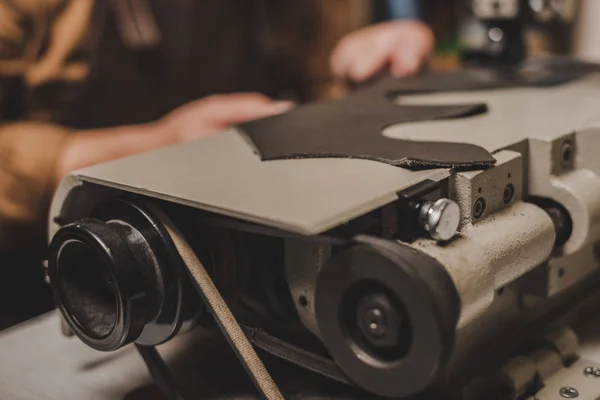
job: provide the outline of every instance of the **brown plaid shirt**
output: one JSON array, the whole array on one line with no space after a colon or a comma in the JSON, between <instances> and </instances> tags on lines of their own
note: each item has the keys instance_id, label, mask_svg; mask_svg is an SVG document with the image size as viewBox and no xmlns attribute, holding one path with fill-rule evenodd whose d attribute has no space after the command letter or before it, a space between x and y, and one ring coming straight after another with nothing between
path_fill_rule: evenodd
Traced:
<instances>
[{"instance_id":1,"label":"brown plaid shirt","mask_svg":"<svg viewBox=\"0 0 600 400\"><path fill-rule=\"evenodd\" d=\"M0 251L10 251L21 245L31 243L33 232L43 232L50 197L53 191L51 178L55 161L70 130L57 125L57 114L62 106L72 100L73 89L86 80L90 69L88 37L95 0L0 0L0 102L8 109L20 102L24 111L16 122L0 121ZM318 76L328 75L328 54L337 40L344 34L363 23L366 14L363 0L328 0L320 2L325 31L313 54L307 62L308 73ZM121 30L124 41L135 41L137 36L128 34L129 25L124 23ZM137 38L151 41L155 33L150 29ZM133 4L141 4L148 0L133 0Z\"/></svg>"}]
</instances>

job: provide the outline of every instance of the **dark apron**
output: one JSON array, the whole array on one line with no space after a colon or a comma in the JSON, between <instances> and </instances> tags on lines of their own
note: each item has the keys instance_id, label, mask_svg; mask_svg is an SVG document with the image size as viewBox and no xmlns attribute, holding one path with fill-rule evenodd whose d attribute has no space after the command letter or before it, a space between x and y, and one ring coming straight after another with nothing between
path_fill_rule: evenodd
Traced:
<instances>
[{"instance_id":1,"label":"dark apron","mask_svg":"<svg viewBox=\"0 0 600 400\"><path fill-rule=\"evenodd\" d=\"M80 129L106 127L147 122L155 120L177 107L195 99L218 93L257 91L273 97L277 96L282 84L278 78L279 69L273 64L269 54L261 50L260 39L256 29L261 17L254 0L149 0L155 23L161 35L161 42L155 47L133 49L124 44L118 28L118 20L107 0L97 0L93 16L93 32L91 40L93 51L93 61L89 77L82 90L77 101L62 114L61 124Z\"/></svg>"}]
</instances>

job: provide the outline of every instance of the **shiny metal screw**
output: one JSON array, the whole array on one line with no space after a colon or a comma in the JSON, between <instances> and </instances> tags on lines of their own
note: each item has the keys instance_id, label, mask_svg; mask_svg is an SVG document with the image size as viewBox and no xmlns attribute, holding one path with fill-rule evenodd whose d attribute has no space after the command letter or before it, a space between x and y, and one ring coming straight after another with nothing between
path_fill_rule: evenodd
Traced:
<instances>
[{"instance_id":1,"label":"shiny metal screw","mask_svg":"<svg viewBox=\"0 0 600 400\"><path fill-rule=\"evenodd\" d=\"M566 386L568 387L562 387L559 391L560 396L564 398L577 398L579 395L579 393L575 388Z\"/></svg>"},{"instance_id":2,"label":"shiny metal screw","mask_svg":"<svg viewBox=\"0 0 600 400\"><path fill-rule=\"evenodd\" d=\"M591 366L584 368L584 375L589 378L599 378L600 376L600 368L592 366Z\"/></svg>"},{"instance_id":3,"label":"shiny metal screw","mask_svg":"<svg viewBox=\"0 0 600 400\"><path fill-rule=\"evenodd\" d=\"M419 225L434 239L440 241L446 241L452 239L455 235L459 226L460 220L460 210L458 205L454 201L443 198L433 202L427 202L421 206L419 214Z\"/></svg>"},{"instance_id":4,"label":"shiny metal screw","mask_svg":"<svg viewBox=\"0 0 600 400\"><path fill-rule=\"evenodd\" d=\"M488 36L492 41L497 43L502 41L504 38L504 33L501 28L494 27L488 31Z\"/></svg>"}]
</instances>

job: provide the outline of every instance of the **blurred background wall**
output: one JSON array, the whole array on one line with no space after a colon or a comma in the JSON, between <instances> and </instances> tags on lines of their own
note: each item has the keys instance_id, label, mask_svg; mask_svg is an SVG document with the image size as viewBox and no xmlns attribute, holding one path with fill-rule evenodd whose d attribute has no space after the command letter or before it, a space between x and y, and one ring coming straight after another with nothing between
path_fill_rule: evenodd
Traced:
<instances>
[{"instance_id":1,"label":"blurred background wall","mask_svg":"<svg viewBox=\"0 0 600 400\"><path fill-rule=\"evenodd\" d=\"M574 43L574 54L589 61L600 62L600 0L582 0L581 9L576 28Z\"/></svg>"},{"instance_id":2,"label":"blurred background wall","mask_svg":"<svg viewBox=\"0 0 600 400\"><path fill-rule=\"evenodd\" d=\"M520 2L522 8L527 10L525 38L528 53L531 57L550 53L555 54L570 54L589 61L600 62L600 0L515 0ZM463 35L468 29L471 35L486 34L481 28L478 33L477 28L470 19L470 7L473 1L494 2L494 0L374 0L376 20L403 19L421 19L430 24L436 33L438 55L446 56L459 53L469 38ZM551 9L565 9L563 17L557 12L552 14ZM497 3L513 0L498 0Z\"/></svg>"}]
</instances>

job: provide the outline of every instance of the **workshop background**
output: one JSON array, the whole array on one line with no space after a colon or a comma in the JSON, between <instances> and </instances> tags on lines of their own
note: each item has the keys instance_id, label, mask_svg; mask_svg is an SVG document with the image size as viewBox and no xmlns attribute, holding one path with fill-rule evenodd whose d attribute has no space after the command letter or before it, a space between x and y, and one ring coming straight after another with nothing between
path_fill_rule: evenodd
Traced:
<instances>
[{"instance_id":1,"label":"workshop background","mask_svg":"<svg viewBox=\"0 0 600 400\"><path fill-rule=\"evenodd\" d=\"M498 46L498 37L490 37L491 31L471 13L467 2L458 0L326 0L340 2L348 5L362 25L374 22L395 19L420 19L429 24L435 32L437 42L436 50L429 63L429 67L435 69L451 69L460 65L462 55L466 52L476 53L481 52L494 53L494 46ZM600 1L594 0L571 1L545 0L525 0L525 5L531 9L533 17L526 21L524 40L527 56L538 56L550 53L574 55L585 60L600 62ZM24 320L47 311L52 303L49 289L44 281L41 265L38 269L3 268L0 280L0 329L6 328ZM1 265L8 266L18 263L36 264L39 254L29 254L29 260L24 260L20 254L18 261L13 260L11 255L0 255ZM557 10L567 10L562 16ZM4 97L4 101L13 101Z\"/></svg>"}]
</instances>

